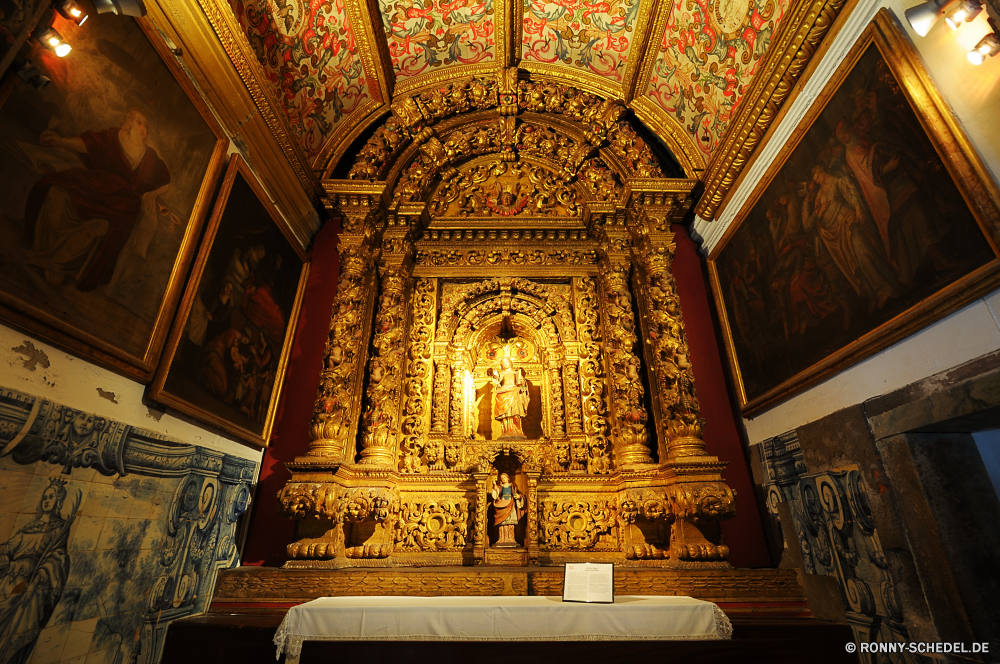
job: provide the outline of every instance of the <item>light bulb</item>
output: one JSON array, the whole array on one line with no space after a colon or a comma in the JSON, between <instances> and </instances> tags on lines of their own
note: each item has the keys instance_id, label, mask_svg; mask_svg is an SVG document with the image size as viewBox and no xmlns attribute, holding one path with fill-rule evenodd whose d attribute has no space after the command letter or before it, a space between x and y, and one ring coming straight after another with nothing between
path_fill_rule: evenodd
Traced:
<instances>
[{"instance_id":1,"label":"light bulb","mask_svg":"<svg viewBox=\"0 0 1000 664\"><path fill-rule=\"evenodd\" d=\"M945 20L949 27L953 30L957 30L961 24L970 22L976 18L982 10L982 4L976 0L961 0L953 11L949 13Z\"/></svg>"},{"instance_id":2,"label":"light bulb","mask_svg":"<svg viewBox=\"0 0 1000 664\"><path fill-rule=\"evenodd\" d=\"M913 29L919 36L923 37L927 35L930 30L940 17L957 4L959 0L927 0L908 9L903 13Z\"/></svg>"},{"instance_id":3,"label":"light bulb","mask_svg":"<svg viewBox=\"0 0 1000 664\"><path fill-rule=\"evenodd\" d=\"M969 51L967 57L970 62L975 65L981 65L987 57L991 57L1000 53L1000 37L995 32L986 34L978 43L975 48Z\"/></svg>"},{"instance_id":4,"label":"light bulb","mask_svg":"<svg viewBox=\"0 0 1000 664\"><path fill-rule=\"evenodd\" d=\"M64 57L70 53L72 49L70 45L66 43L62 43L55 47L55 52L58 57Z\"/></svg>"}]
</instances>

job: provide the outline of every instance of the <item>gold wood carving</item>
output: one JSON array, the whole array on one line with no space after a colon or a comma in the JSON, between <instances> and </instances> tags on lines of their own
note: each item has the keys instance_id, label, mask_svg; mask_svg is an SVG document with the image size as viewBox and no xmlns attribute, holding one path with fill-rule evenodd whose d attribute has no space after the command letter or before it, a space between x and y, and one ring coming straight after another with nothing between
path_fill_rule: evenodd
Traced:
<instances>
[{"instance_id":1,"label":"gold wood carving","mask_svg":"<svg viewBox=\"0 0 1000 664\"><path fill-rule=\"evenodd\" d=\"M443 499L425 501L403 501L395 527L395 539L397 551L438 551L461 550L466 548L470 515L467 499Z\"/></svg>"},{"instance_id":2,"label":"gold wood carving","mask_svg":"<svg viewBox=\"0 0 1000 664\"><path fill-rule=\"evenodd\" d=\"M435 217L502 217L521 216L542 217L546 216L579 217L582 211L576 189L563 183L557 175L539 164L523 161L513 164L498 159L490 161L473 163L453 178L444 182L434 195L429 207L430 214Z\"/></svg>"},{"instance_id":3,"label":"gold wood carving","mask_svg":"<svg viewBox=\"0 0 1000 664\"><path fill-rule=\"evenodd\" d=\"M414 219L401 215L390 219L383 236L382 251L379 268L381 290L373 337L373 354L368 367L368 386L365 411L363 416L364 428L359 463L383 466L395 465L397 440L399 433L399 412L404 354L404 340L407 336L407 315L406 298L412 286L412 251L411 224L419 223Z\"/></svg>"},{"instance_id":4,"label":"gold wood carving","mask_svg":"<svg viewBox=\"0 0 1000 664\"><path fill-rule=\"evenodd\" d=\"M705 184L705 190L695 210L702 218L712 221L740 175L748 166L750 159L784 104L789 99L793 88L839 15L847 0L798 0L788 11L779 28L779 33L771 43L766 58L760 63L752 84L740 104L702 179Z\"/></svg>"},{"instance_id":5,"label":"gold wood carving","mask_svg":"<svg viewBox=\"0 0 1000 664\"><path fill-rule=\"evenodd\" d=\"M673 250L669 226L688 213L694 182L665 179L650 149L624 121L622 105L564 85L519 79L516 68L499 68L491 79L456 82L394 102L392 115L358 157L351 180L324 182L327 206L343 218L343 276L313 429L312 454L287 465L294 476L280 496L280 512L297 523L289 568L560 564L576 560L607 560L628 567L726 568L727 549L718 522L732 515L735 497L720 477L726 464L704 453L700 416L670 264ZM350 383L349 399L335 390ZM639 336L653 340L641 353ZM635 318L648 317L641 335Z\"/></svg>"},{"instance_id":6,"label":"gold wood carving","mask_svg":"<svg viewBox=\"0 0 1000 664\"><path fill-rule=\"evenodd\" d=\"M264 609L269 602L277 604L300 603L326 596L436 596L562 595L563 569L539 567L510 571L487 567L460 567L448 570L419 568L399 569L281 569L262 567L241 567L220 571L213 595L212 612L232 610L229 604L238 604L244 611L248 600L258 601ZM805 596L794 569L714 570L677 570L615 567L615 591L619 594L685 595L711 602L749 602L772 603L805 602ZM766 607L754 606L753 611L759 611Z\"/></svg>"},{"instance_id":7,"label":"gold wood carving","mask_svg":"<svg viewBox=\"0 0 1000 664\"><path fill-rule=\"evenodd\" d=\"M426 413L430 391L428 383L431 377L431 365L437 285L436 280L418 279L411 298L413 315L408 350L405 388L406 398L403 415L400 468L402 472L421 472L425 470L444 470L444 451L440 441L432 440L422 443L426 433ZM420 458L422 452L425 465L421 465Z\"/></svg>"},{"instance_id":8,"label":"gold wood carving","mask_svg":"<svg viewBox=\"0 0 1000 664\"><path fill-rule=\"evenodd\" d=\"M600 274L605 313L604 331L613 424L611 434L618 463L625 468L634 468L653 463L648 446L647 415L643 402L644 390L640 376L641 362L635 351L637 340L635 321L629 283L631 260L627 233L621 220L609 214L598 228L601 235L600 253L601 257Z\"/></svg>"},{"instance_id":9,"label":"gold wood carving","mask_svg":"<svg viewBox=\"0 0 1000 664\"><path fill-rule=\"evenodd\" d=\"M311 441L307 457L299 458L317 457L326 462L339 462L353 459L359 421L362 371L366 361L371 317L375 298L372 244L375 240L373 227L379 224L382 186L360 183L350 192L327 185L327 206L341 213L343 230L338 247L341 270L331 316L330 330L324 355L324 362L310 432Z\"/></svg>"},{"instance_id":10,"label":"gold wood carving","mask_svg":"<svg viewBox=\"0 0 1000 664\"><path fill-rule=\"evenodd\" d=\"M540 517L542 525L542 548L546 550L570 550L609 551L618 549L617 537L614 532L616 528L615 509L612 503L605 500L586 500L581 496L569 501L543 501Z\"/></svg>"}]
</instances>

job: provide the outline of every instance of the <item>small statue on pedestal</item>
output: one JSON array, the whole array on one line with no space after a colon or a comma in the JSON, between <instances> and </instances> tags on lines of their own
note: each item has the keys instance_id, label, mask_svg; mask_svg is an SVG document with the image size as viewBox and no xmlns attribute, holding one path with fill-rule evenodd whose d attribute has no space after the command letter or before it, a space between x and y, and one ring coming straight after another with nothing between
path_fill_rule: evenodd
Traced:
<instances>
[{"instance_id":1,"label":"small statue on pedestal","mask_svg":"<svg viewBox=\"0 0 1000 664\"><path fill-rule=\"evenodd\" d=\"M500 422L501 428L500 440L509 439L526 439L522 426L522 418L526 416L530 398L527 383L522 370L513 368L510 359L504 357L500 363L500 368L499 372L491 370L490 376L495 388L494 418Z\"/></svg>"},{"instance_id":2,"label":"small statue on pedestal","mask_svg":"<svg viewBox=\"0 0 1000 664\"><path fill-rule=\"evenodd\" d=\"M514 535L515 526L526 511L525 498L511 481L507 473L500 473L499 481L494 483L491 493L494 505L494 525L498 526L499 534L495 547L515 548L519 546Z\"/></svg>"}]
</instances>

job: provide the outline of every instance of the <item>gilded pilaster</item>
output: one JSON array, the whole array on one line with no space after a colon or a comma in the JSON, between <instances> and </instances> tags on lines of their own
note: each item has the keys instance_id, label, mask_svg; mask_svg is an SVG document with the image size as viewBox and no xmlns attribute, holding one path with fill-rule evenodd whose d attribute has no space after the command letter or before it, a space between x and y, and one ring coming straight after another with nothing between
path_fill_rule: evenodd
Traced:
<instances>
[{"instance_id":1,"label":"gilded pilaster","mask_svg":"<svg viewBox=\"0 0 1000 664\"><path fill-rule=\"evenodd\" d=\"M648 446L647 415L644 403L644 390L640 374L641 362L635 351L637 340L634 311L629 284L631 265L628 233L622 217L608 214L599 228L599 263L601 292L604 306L604 326L605 346L611 401L612 440L619 465L626 469L654 463Z\"/></svg>"},{"instance_id":2,"label":"gilded pilaster","mask_svg":"<svg viewBox=\"0 0 1000 664\"><path fill-rule=\"evenodd\" d=\"M381 283L378 313L375 320L373 343L374 351L368 366L368 387L363 418L364 426L359 463L380 466L395 466L400 423L401 386L404 362L404 341L408 336L407 297L411 290L414 249L412 233L419 224L420 210L415 210L414 214L398 212L390 217L383 235L379 272Z\"/></svg>"},{"instance_id":3,"label":"gilded pilaster","mask_svg":"<svg viewBox=\"0 0 1000 664\"><path fill-rule=\"evenodd\" d=\"M373 278L374 254L373 248L384 211L380 204L381 187L350 183L362 191L346 192L332 186L325 201L330 210L341 215L342 229L339 239L340 276L331 315L330 329L325 349L319 387L310 428L311 441L306 455L301 461L321 460L325 463L339 463L353 458L359 422L362 375L367 355L374 298Z\"/></svg>"}]
</instances>

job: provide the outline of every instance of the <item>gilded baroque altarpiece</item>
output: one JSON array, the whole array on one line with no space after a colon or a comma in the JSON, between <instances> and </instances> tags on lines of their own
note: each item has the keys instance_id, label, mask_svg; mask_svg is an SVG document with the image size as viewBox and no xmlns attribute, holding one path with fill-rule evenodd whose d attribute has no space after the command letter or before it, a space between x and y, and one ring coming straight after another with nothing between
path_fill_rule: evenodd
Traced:
<instances>
[{"instance_id":1,"label":"gilded baroque altarpiece","mask_svg":"<svg viewBox=\"0 0 1000 664\"><path fill-rule=\"evenodd\" d=\"M287 465L293 477L279 495L279 510L298 524L288 568L557 564L580 559L676 568L727 568L728 548L721 539L720 521L735 516L735 494L721 478L726 463L707 454L681 310L671 268L675 245L670 228L691 209L694 181L665 179L653 153L632 128L623 105L568 86L529 79L513 68L491 78L471 78L393 102L393 113L361 150L347 180L325 180L326 206L343 220L339 249L341 270L307 453Z\"/></svg>"}]
</instances>

